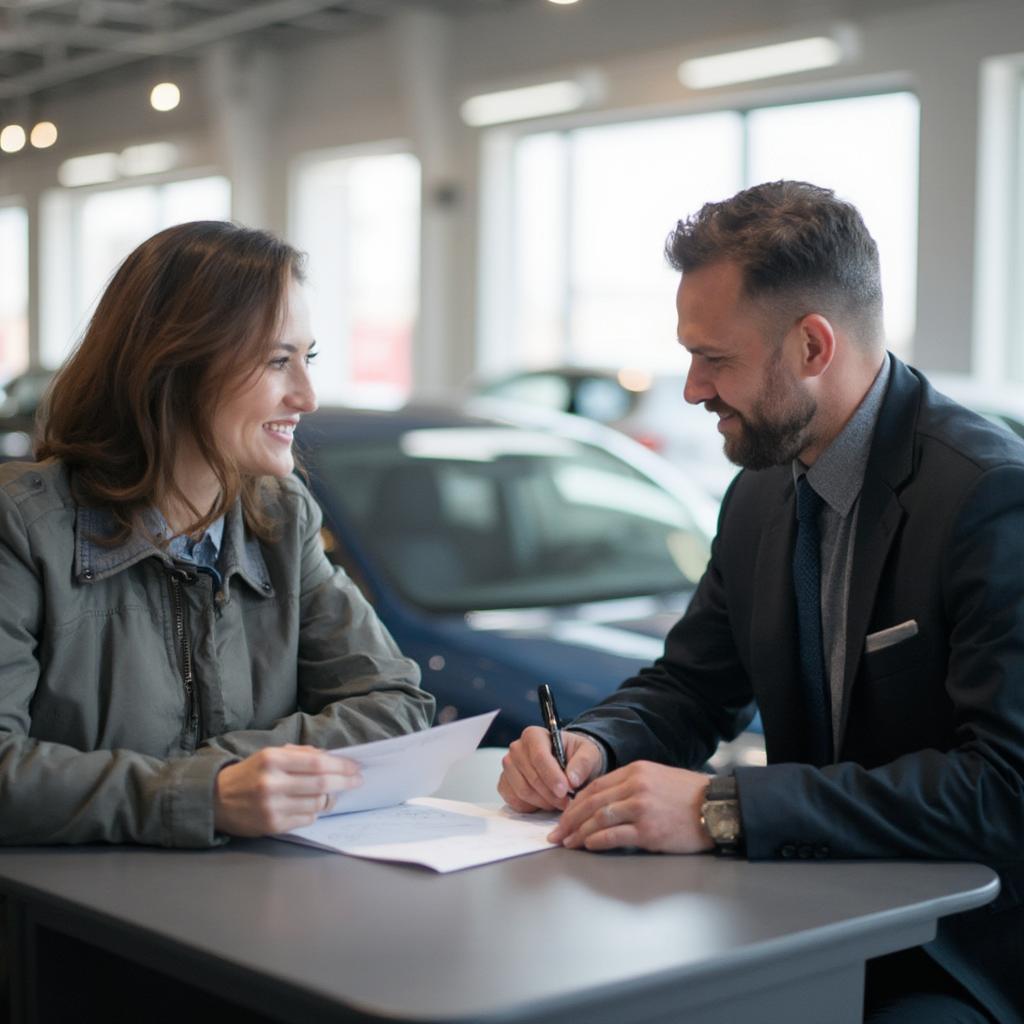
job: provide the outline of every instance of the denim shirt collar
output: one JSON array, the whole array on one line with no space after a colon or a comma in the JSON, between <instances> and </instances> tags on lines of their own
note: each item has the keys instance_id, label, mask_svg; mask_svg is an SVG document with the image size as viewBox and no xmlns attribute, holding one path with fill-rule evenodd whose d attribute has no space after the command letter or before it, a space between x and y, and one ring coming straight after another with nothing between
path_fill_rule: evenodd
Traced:
<instances>
[{"instance_id":1,"label":"denim shirt collar","mask_svg":"<svg viewBox=\"0 0 1024 1024\"><path fill-rule=\"evenodd\" d=\"M143 513L143 531L135 530L121 543L113 546L100 543L96 538L112 537L117 531L117 524L108 509L78 506L76 514L74 576L78 583L90 583L108 578L149 557L155 557L168 567L175 564L172 555L158 546L154 539L162 534L163 518L152 509ZM233 575L237 575L261 596L271 597L274 592L259 541L246 530L240 500L226 514L220 553L220 562L225 588Z\"/></svg>"}]
</instances>

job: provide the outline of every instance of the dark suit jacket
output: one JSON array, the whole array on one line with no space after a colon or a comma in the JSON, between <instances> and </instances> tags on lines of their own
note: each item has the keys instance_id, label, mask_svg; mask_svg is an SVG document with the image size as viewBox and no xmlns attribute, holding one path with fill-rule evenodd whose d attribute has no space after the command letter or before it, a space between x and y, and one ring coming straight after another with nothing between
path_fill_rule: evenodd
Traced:
<instances>
[{"instance_id":1,"label":"dark suit jacket","mask_svg":"<svg viewBox=\"0 0 1024 1024\"><path fill-rule=\"evenodd\" d=\"M846 682L836 764L809 764L798 671L791 563L795 526L793 477L789 466L739 474L725 498L709 565L685 616L671 629L663 657L573 724L605 742L615 766L643 758L688 767L702 766L721 737L731 738L748 722L752 697L762 711L769 765L736 770L748 857L929 858L983 862L998 870L1003 886L995 905L945 920L927 950L1003 1021L1024 1021L1024 444L935 392L923 377L894 358L891 377L875 432L859 505L847 624ZM915 619L918 635L871 654L864 653L866 635Z\"/></svg>"}]
</instances>

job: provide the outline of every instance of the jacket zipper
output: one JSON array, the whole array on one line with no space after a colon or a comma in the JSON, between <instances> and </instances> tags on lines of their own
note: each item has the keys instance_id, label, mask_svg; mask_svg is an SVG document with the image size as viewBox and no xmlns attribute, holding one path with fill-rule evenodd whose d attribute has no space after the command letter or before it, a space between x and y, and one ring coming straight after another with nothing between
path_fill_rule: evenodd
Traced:
<instances>
[{"instance_id":1,"label":"jacket zipper","mask_svg":"<svg viewBox=\"0 0 1024 1024\"><path fill-rule=\"evenodd\" d=\"M191 583L194 579L193 574L178 568L169 570L173 609L175 618L175 634L179 644L182 658L182 671L186 702L185 710L192 750L199 744L199 725L198 702L196 694L192 650L190 639L187 628L185 604L182 589L183 583Z\"/></svg>"}]
</instances>

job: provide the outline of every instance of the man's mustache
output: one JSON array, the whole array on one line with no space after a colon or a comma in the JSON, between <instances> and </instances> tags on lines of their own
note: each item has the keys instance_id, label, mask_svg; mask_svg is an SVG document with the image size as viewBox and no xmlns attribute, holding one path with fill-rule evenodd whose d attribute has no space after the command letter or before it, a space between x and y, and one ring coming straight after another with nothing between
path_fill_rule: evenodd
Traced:
<instances>
[{"instance_id":1,"label":"man's mustache","mask_svg":"<svg viewBox=\"0 0 1024 1024\"><path fill-rule=\"evenodd\" d=\"M704 406L707 411L719 415L737 415L736 410L726 404L718 399L713 399L705 402Z\"/></svg>"}]
</instances>

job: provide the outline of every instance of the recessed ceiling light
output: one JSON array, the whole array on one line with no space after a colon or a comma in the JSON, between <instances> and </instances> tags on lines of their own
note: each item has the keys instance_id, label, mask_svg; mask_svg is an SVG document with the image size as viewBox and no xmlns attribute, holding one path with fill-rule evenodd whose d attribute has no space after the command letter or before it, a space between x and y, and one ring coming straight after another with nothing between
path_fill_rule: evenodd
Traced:
<instances>
[{"instance_id":1,"label":"recessed ceiling light","mask_svg":"<svg viewBox=\"0 0 1024 1024\"><path fill-rule=\"evenodd\" d=\"M118 154L105 152L76 157L64 161L58 169L58 180L61 185L69 188L115 181L118 176Z\"/></svg>"},{"instance_id":2,"label":"recessed ceiling light","mask_svg":"<svg viewBox=\"0 0 1024 1024\"><path fill-rule=\"evenodd\" d=\"M819 36L690 59L680 63L678 74L681 83L691 89L707 89L729 84L773 77L832 66L839 63L845 54L838 40L825 36Z\"/></svg>"},{"instance_id":3,"label":"recessed ceiling light","mask_svg":"<svg viewBox=\"0 0 1024 1024\"><path fill-rule=\"evenodd\" d=\"M6 153L14 153L19 151L24 148L26 141L26 134L24 130L20 125L14 124L9 124L0 131L0 150Z\"/></svg>"},{"instance_id":4,"label":"recessed ceiling light","mask_svg":"<svg viewBox=\"0 0 1024 1024\"><path fill-rule=\"evenodd\" d=\"M173 143L157 142L128 147L121 152L118 161L118 169L121 175L132 176L161 173L174 168L179 162L179 149Z\"/></svg>"},{"instance_id":5,"label":"recessed ceiling light","mask_svg":"<svg viewBox=\"0 0 1024 1024\"><path fill-rule=\"evenodd\" d=\"M165 112L175 109L180 103L181 96L179 87L174 82L161 82L153 87L150 94L150 103L154 110Z\"/></svg>"},{"instance_id":6,"label":"recessed ceiling light","mask_svg":"<svg viewBox=\"0 0 1024 1024\"><path fill-rule=\"evenodd\" d=\"M58 132L56 127L53 122L47 121L41 121L34 125L30 134L30 141L33 147L41 149L52 147L56 142L58 137Z\"/></svg>"},{"instance_id":7,"label":"recessed ceiling light","mask_svg":"<svg viewBox=\"0 0 1024 1024\"><path fill-rule=\"evenodd\" d=\"M582 80L564 80L477 95L465 100L460 109L461 117L465 123L473 127L479 127L565 113L579 109L592 100L595 92L595 84Z\"/></svg>"}]
</instances>

